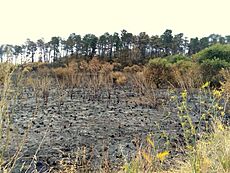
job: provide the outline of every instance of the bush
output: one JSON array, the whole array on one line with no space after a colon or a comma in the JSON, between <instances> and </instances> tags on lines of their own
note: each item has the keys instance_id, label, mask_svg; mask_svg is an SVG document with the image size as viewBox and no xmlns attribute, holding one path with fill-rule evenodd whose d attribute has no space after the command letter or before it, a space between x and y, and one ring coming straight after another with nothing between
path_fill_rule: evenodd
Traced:
<instances>
[{"instance_id":1,"label":"bush","mask_svg":"<svg viewBox=\"0 0 230 173\"><path fill-rule=\"evenodd\" d=\"M227 45L216 44L212 46L202 50L196 54L194 56L195 59L198 60L199 63L202 63L206 61L207 60L213 60L217 58L221 60L223 60L229 63L230 63L230 46L229 44Z\"/></svg>"},{"instance_id":2,"label":"bush","mask_svg":"<svg viewBox=\"0 0 230 173\"><path fill-rule=\"evenodd\" d=\"M168 62L167 59L161 58L155 58L150 60L147 66L147 68L144 73L145 77L149 84L150 83L154 83L158 89L159 88L165 87L169 85L170 82L174 80L171 71L172 73L172 63Z\"/></svg>"},{"instance_id":3,"label":"bush","mask_svg":"<svg viewBox=\"0 0 230 173\"><path fill-rule=\"evenodd\" d=\"M54 69L53 68L53 72L54 76L55 76L59 79L64 80L68 80L71 75L75 73L75 72L72 68L68 67L59 67Z\"/></svg>"},{"instance_id":4,"label":"bush","mask_svg":"<svg viewBox=\"0 0 230 173\"><path fill-rule=\"evenodd\" d=\"M202 62L201 67L202 74L203 76L203 80L206 81L210 81L214 83L218 83L221 79L219 73L221 69L228 68L230 67L230 63L224 60L217 58L213 59L207 59Z\"/></svg>"},{"instance_id":5,"label":"bush","mask_svg":"<svg viewBox=\"0 0 230 173\"><path fill-rule=\"evenodd\" d=\"M166 57L167 61L171 63L176 63L180 61L190 61L190 58L186 56L179 54L175 54L177 55L174 55Z\"/></svg>"},{"instance_id":6,"label":"bush","mask_svg":"<svg viewBox=\"0 0 230 173\"><path fill-rule=\"evenodd\" d=\"M155 84L158 88L165 87L170 85L176 87L190 88L191 87L198 87L202 81L201 73L199 64L196 63L192 61L188 57L181 55L177 55L173 56L169 56L165 58L158 58L150 60L146 70L145 71L145 76L147 80L151 83L155 83Z\"/></svg>"},{"instance_id":7,"label":"bush","mask_svg":"<svg viewBox=\"0 0 230 173\"><path fill-rule=\"evenodd\" d=\"M173 82L173 85L179 87L187 89L188 88L192 88L199 87L202 83L202 76L200 68L200 65L196 63L191 61L192 60L181 60L179 61L173 65L173 72L172 72L176 83L174 84Z\"/></svg>"},{"instance_id":8,"label":"bush","mask_svg":"<svg viewBox=\"0 0 230 173\"><path fill-rule=\"evenodd\" d=\"M194 55L195 60L201 65L203 79L204 83L206 81L210 81L214 87L221 85L220 84L221 79L221 75L219 73L221 69L230 67L230 45L226 45L216 44L203 50Z\"/></svg>"}]
</instances>

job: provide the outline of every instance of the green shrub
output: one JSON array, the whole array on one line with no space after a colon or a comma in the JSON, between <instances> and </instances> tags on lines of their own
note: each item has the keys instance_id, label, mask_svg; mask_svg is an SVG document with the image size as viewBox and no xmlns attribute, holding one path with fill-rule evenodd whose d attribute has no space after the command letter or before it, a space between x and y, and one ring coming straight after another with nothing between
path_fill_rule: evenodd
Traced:
<instances>
[{"instance_id":1,"label":"green shrub","mask_svg":"<svg viewBox=\"0 0 230 173\"><path fill-rule=\"evenodd\" d=\"M222 59L216 58L214 59L207 59L202 62L201 66L202 76L203 74L203 79L204 81L219 82L221 80L220 77L219 73L221 69L229 68L230 66L230 62L228 62Z\"/></svg>"},{"instance_id":2,"label":"green shrub","mask_svg":"<svg viewBox=\"0 0 230 173\"><path fill-rule=\"evenodd\" d=\"M179 87L183 88L198 87L202 82L202 78L199 64L193 61L187 57L182 55L176 55L174 56L169 56L165 58L158 58L152 59L150 60L145 73L145 76L148 81L154 83L159 88L169 86Z\"/></svg>"},{"instance_id":3,"label":"green shrub","mask_svg":"<svg viewBox=\"0 0 230 173\"><path fill-rule=\"evenodd\" d=\"M155 84L157 88L160 88L168 86L171 81L173 81L173 77L171 71L172 73L172 63L168 62L167 59L161 58L150 59L148 66L147 64L147 68L145 71L145 76L148 82L153 83Z\"/></svg>"},{"instance_id":4,"label":"green shrub","mask_svg":"<svg viewBox=\"0 0 230 173\"><path fill-rule=\"evenodd\" d=\"M203 63L206 60L213 60L217 58L221 60L223 60L229 63L230 63L230 45L228 44L226 45L216 44L212 46L202 50L196 54L194 56L195 59L198 60L199 63Z\"/></svg>"},{"instance_id":5,"label":"green shrub","mask_svg":"<svg viewBox=\"0 0 230 173\"><path fill-rule=\"evenodd\" d=\"M214 45L202 50L201 51L194 55L195 60L201 65L203 80L204 81L209 81L214 84L214 86L218 85L221 79L220 75L219 73L221 69L229 68L230 66L230 45L228 44L224 45L220 44L216 44Z\"/></svg>"},{"instance_id":6,"label":"green shrub","mask_svg":"<svg viewBox=\"0 0 230 173\"><path fill-rule=\"evenodd\" d=\"M177 54L175 55L174 55L166 57L167 61L171 63L176 63L180 61L188 61L192 60L188 57L181 54Z\"/></svg>"}]
</instances>

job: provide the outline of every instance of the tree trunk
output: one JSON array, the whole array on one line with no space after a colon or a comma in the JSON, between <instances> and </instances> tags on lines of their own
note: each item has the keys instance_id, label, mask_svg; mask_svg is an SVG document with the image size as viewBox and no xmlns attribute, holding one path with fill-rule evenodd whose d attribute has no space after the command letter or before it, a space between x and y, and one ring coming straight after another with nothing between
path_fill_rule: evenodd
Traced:
<instances>
[{"instance_id":1,"label":"tree trunk","mask_svg":"<svg viewBox=\"0 0 230 173\"><path fill-rule=\"evenodd\" d=\"M34 54L33 52L31 58L33 64L34 61Z\"/></svg>"}]
</instances>

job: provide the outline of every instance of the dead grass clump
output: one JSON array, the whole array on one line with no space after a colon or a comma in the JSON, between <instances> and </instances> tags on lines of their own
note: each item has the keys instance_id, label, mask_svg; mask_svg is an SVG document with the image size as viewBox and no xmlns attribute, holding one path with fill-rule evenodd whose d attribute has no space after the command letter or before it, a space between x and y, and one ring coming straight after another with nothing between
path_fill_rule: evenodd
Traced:
<instances>
[{"instance_id":1,"label":"dead grass clump","mask_svg":"<svg viewBox=\"0 0 230 173\"><path fill-rule=\"evenodd\" d=\"M68 80L70 76L74 73L75 73L74 69L73 69L70 67L59 67L54 69L53 70L53 75L57 77L58 79L63 80Z\"/></svg>"},{"instance_id":2,"label":"dead grass clump","mask_svg":"<svg viewBox=\"0 0 230 173\"><path fill-rule=\"evenodd\" d=\"M88 64L89 70L91 73L95 73L99 72L100 68L101 70L102 65L98 59L99 58L94 57L93 59L92 57L92 61L91 59Z\"/></svg>"},{"instance_id":3,"label":"dead grass clump","mask_svg":"<svg viewBox=\"0 0 230 173\"><path fill-rule=\"evenodd\" d=\"M185 89L194 88L200 87L202 83L202 77L200 67L198 64L190 61L180 61L173 65L172 72L171 72L174 79L175 79L174 83L172 80L171 82L173 86L178 87Z\"/></svg>"},{"instance_id":4,"label":"dead grass clump","mask_svg":"<svg viewBox=\"0 0 230 173\"><path fill-rule=\"evenodd\" d=\"M32 63L27 63L22 65L23 68L31 68L31 71L37 71L38 69L42 69L47 66L48 63L40 62L36 62Z\"/></svg>"},{"instance_id":5,"label":"dead grass clump","mask_svg":"<svg viewBox=\"0 0 230 173\"><path fill-rule=\"evenodd\" d=\"M133 66L130 67L130 66L125 67L123 71L127 73L134 73L141 72L142 71L142 67L141 67L137 65L133 65Z\"/></svg>"},{"instance_id":6,"label":"dead grass clump","mask_svg":"<svg viewBox=\"0 0 230 173\"><path fill-rule=\"evenodd\" d=\"M143 105L152 107L156 108L157 104L156 91L156 86L154 82L147 80L150 78L146 78L146 72L147 68L145 67L142 68L133 66L135 68L132 68L128 67L124 69L126 75L128 79L128 81L139 96L130 100L130 102L135 104L138 105Z\"/></svg>"},{"instance_id":7,"label":"dead grass clump","mask_svg":"<svg viewBox=\"0 0 230 173\"><path fill-rule=\"evenodd\" d=\"M119 72L112 72L111 76L112 75L113 82L118 85L124 85L127 81L127 79L125 75L123 74L125 73Z\"/></svg>"},{"instance_id":8,"label":"dead grass clump","mask_svg":"<svg viewBox=\"0 0 230 173\"><path fill-rule=\"evenodd\" d=\"M96 91L98 89L101 87L105 87L107 88L112 86L112 80L111 73L113 72L114 68L115 65L107 62L99 61L99 59L95 57L88 62L84 60L79 62L77 62L74 60L69 61L65 67L61 67L55 68L52 71L53 76L57 78L60 84L60 82L66 84L64 85L72 90L73 90L74 87L78 86L90 88ZM123 83L124 79L125 78L119 78L117 83Z\"/></svg>"},{"instance_id":9,"label":"dead grass clump","mask_svg":"<svg viewBox=\"0 0 230 173\"><path fill-rule=\"evenodd\" d=\"M9 63L0 63L0 84L4 84L5 79L6 81L7 74L11 73L11 72L13 69L14 65Z\"/></svg>"},{"instance_id":10,"label":"dead grass clump","mask_svg":"<svg viewBox=\"0 0 230 173\"><path fill-rule=\"evenodd\" d=\"M52 70L48 67L45 66L41 68L38 68L37 72L38 76L45 77L46 76L50 76L52 74Z\"/></svg>"},{"instance_id":11,"label":"dead grass clump","mask_svg":"<svg viewBox=\"0 0 230 173\"><path fill-rule=\"evenodd\" d=\"M34 77L30 76L26 81L27 82L25 82L27 86L32 88L33 90L33 94L36 100L36 103L38 103L38 99L40 96L43 100L45 105L47 105L48 101L50 88L51 88L52 80L50 77L46 76L41 78L39 77Z\"/></svg>"},{"instance_id":12,"label":"dead grass clump","mask_svg":"<svg viewBox=\"0 0 230 173\"><path fill-rule=\"evenodd\" d=\"M87 62L87 61L84 60L80 62L79 65L79 70L82 72L87 72L89 68L89 66Z\"/></svg>"},{"instance_id":13,"label":"dead grass clump","mask_svg":"<svg viewBox=\"0 0 230 173\"><path fill-rule=\"evenodd\" d=\"M111 73L113 72L114 66L115 65L105 62L107 63L104 63L101 67L100 72L99 70L99 75L98 79L100 84L100 86L104 86L105 87L110 88L112 84L112 80Z\"/></svg>"},{"instance_id":14,"label":"dead grass clump","mask_svg":"<svg viewBox=\"0 0 230 173\"><path fill-rule=\"evenodd\" d=\"M114 64L111 64L107 62L103 64L102 65L100 69L100 73L107 74L112 72L114 68Z\"/></svg>"},{"instance_id":15,"label":"dead grass clump","mask_svg":"<svg viewBox=\"0 0 230 173\"><path fill-rule=\"evenodd\" d=\"M24 135L18 138L18 133L15 129L13 122L13 118L15 110L15 106L18 102L18 97L22 94L21 92L23 88L24 81L22 80L24 77L25 71L11 64L7 63L2 63L4 64L0 64L0 67L4 69L4 74L3 72L4 78L3 85L0 90L0 147L0 172L9 173L13 171L16 166L17 161L20 157L21 153L24 148L25 140L28 135L29 129L31 125L29 121L28 125L25 121L25 128L27 124Z\"/></svg>"},{"instance_id":16,"label":"dead grass clump","mask_svg":"<svg viewBox=\"0 0 230 173\"><path fill-rule=\"evenodd\" d=\"M64 67L53 68L52 71L53 76L58 78L60 80L69 80L72 76L72 75L76 73L78 69L77 65L78 67L78 64L73 60L72 60L66 64L65 65Z\"/></svg>"}]
</instances>

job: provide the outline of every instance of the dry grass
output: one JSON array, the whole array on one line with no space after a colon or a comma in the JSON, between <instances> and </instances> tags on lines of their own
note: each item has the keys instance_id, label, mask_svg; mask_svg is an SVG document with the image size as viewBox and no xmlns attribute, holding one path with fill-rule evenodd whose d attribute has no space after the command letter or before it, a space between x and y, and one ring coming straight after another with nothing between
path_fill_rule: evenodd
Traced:
<instances>
[{"instance_id":1,"label":"dry grass","mask_svg":"<svg viewBox=\"0 0 230 173\"><path fill-rule=\"evenodd\" d=\"M6 79L7 81L7 75L11 73L12 72L14 68L13 64L5 63L0 63L0 86L2 83L3 85Z\"/></svg>"},{"instance_id":2,"label":"dry grass","mask_svg":"<svg viewBox=\"0 0 230 173\"><path fill-rule=\"evenodd\" d=\"M163 173L212 173L210 172L217 173L230 173L230 128L225 126L218 120L214 122L214 131L203 139L197 141L196 147L194 147L187 151L186 152L187 157L182 160L173 160L177 164L171 168L167 169L169 170L164 170L162 166L162 162L167 161L168 152L166 151L156 154L150 150L145 149L139 150L137 157L130 162L125 164L123 168L119 173L136 173L140 172L147 173L156 173L154 172Z\"/></svg>"},{"instance_id":3,"label":"dry grass","mask_svg":"<svg viewBox=\"0 0 230 173\"><path fill-rule=\"evenodd\" d=\"M123 71L127 73L132 73L141 72L142 71L142 67L141 67L137 65L134 65L130 67L128 66L123 68L125 69Z\"/></svg>"},{"instance_id":4,"label":"dry grass","mask_svg":"<svg viewBox=\"0 0 230 173\"><path fill-rule=\"evenodd\" d=\"M170 80L175 78L177 85L185 89L198 86L200 81L199 75L199 71L196 67L186 68L179 68L175 67L173 71L168 74L168 65L165 70L153 67L153 69L143 68L138 66L126 67L123 72L113 72L115 64L105 63L106 62L101 63L98 59L95 58L88 62L84 61L78 63L74 61L70 62L64 67L55 68L51 69L37 65L38 78L31 77L27 79L27 84L34 89L35 97L43 97L46 104L47 104L49 95L49 90L53 82L49 75L52 73L58 80L56 81L60 88L59 91L62 92L67 85L69 90L82 85L89 87L96 93L99 88L104 87L112 90L113 82L117 85L124 85L130 82L138 91L142 98L143 96L142 102L146 102L149 104L156 105L157 100L155 95L156 87L157 87L156 82L161 86ZM187 157L182 160L175 160L176 166L165 171L163 166L167 159L170 151L166 150L157 151L154 141L149 137L147 137L147 146L144 148L138 148L136 152L136 157L129 162L126 162L118 171L122 173L155 172L163 173L164 172L177 173L192 172L201 173L218 172L225 173L230 172L230 128L224 125L216 118L213 124L214 129L212 133L207 134L187 150L185 150ZM57 172L69 173L82 172L86 171L90 172L91 166L90 168L89 160L85 160L85 149L82 149L75 160L70 160L66 163L63 159L60 163L61 168ZM230 88L230 74L228 70L223 70L221 73L225 80L221 92L224 91L226 93L219 95L220 91L217 90L211 91L216 98L212 97L221 102L221 96L229 98ZM7 94L10 82L11 66L8 66L8 72L5 71L5 64L0 65L0 74L9 74L0 76L0 82L4 83L4 87L6 87L5 94L3 91L1 95ZM101 165L102 169L97 172L108 172L112 169L106 160ZM1 110L5 111L7 103L4 102L6 97L0 100L0 106ZM2 165L5 161L2 155L0 155L0 171L4 169ZM215 114L220 115L227 110L227 105ZM1 114L5 112L0 112L0 119L7 118L7 114ZM24 69L25 74L33 69L29 66ZM6 138L0 142L8 145L10 141ZM156 79L160 75L165 83L162 83ZM13 168L5 169L5 173L9 173ZM84 164L84 167L79 167L79 157L81 161L80 165ZM217 105L215 111L219 109L222 105ZM2 127L0 127L0 132L4 133ZM191 123L190 130L194 129ZM181 111L186 113L186 108ZM184 102L186 102L187 98L184 98ZM166 77L161 75L167 75Z\"/></svg>"},{"instance_id":5,"label":"dry grass","mask_svg":"<svg viewBox=\"0 0 230 173\"><path fill-rule=\"evenodd\" d=\"M197 142L196 148L194 148L190 151L188 151L188 157L185 161L181 162L177 162L178 166L179 167L172 170L171 171L171 172L180 173L208 173L212 172L217 173L229 173L230 171L230 128L225 126L219 121L217 120L214 124L214 132L210 134L204 139Z\"/></svg>"},{"instance_id":6,"label":"dry grass","mask_svg":"<svg viewBox=\"0 0 230 173\"><path fill-rule=\"evenodd\" d=\"M228 69L223 69L220 71L220 75L224 78L223 86L223 90L224 89L226 94L229 96L230 96L230 70Z\"/></svg>"},{"instance_id":7,"label":"dry grass","mask_svg":"<svg viewBox=\"0 0 230 173\"><path fill-rule=\"evenodd\" d=\"M115 83L115 84L120 85L124 85L127 81L127 79L125 75L121 72L112 72L112 74L111 74L113 79Z\"/></svg>"},{"instance_id":8,"label":"dry grass","mask_svg":"<svg viewBox=\"0 0 230 173\"><path fill-rule=\"evenodd\" d=\"M188 89L200 87L202 83L202 77L201 73L200 66L192 62L188 61L183 61L185 62L177 63L177 64L173 66L172 71L173 72L171 72L174 77L173 78L175 82L171 81L171 84L175 86L176 87L182 88L184 89Z\"/></svg>"},{"instance_id":9,"label":"dry grass","mask_svg":"<svg viewBox=\"0 0 230 173\"><path fill-rule=\"evenodd\" d=\"M8 173L12 172L15 166L20 154L22 151L25 142L26 136L28 133L29 125L31 124L28 124L28 128L25 130L25 134L18 141L16 136L19 134L12 132L12 129L14 129L14 126L12 122L12 117L11 113L14 112L14 104L17 104L17 100L19 96L21 93L23 84L22 83L23 76L26 72L28 70L21 70L17 68L18 67L8 63L2 63L4 64L0 64L0 67L4 67L5 68L1 69L0 74L4 74L4 80L2 85L0 89L0 145L0 172ZM7 154L10 153L10 150L14 150L14 153L11 152L11 156ZM17 144L15 145L14 146L15 140L17 140ZM12 105L13 103L13 106L9 106Z\"/></svg>"}]
</instances>

